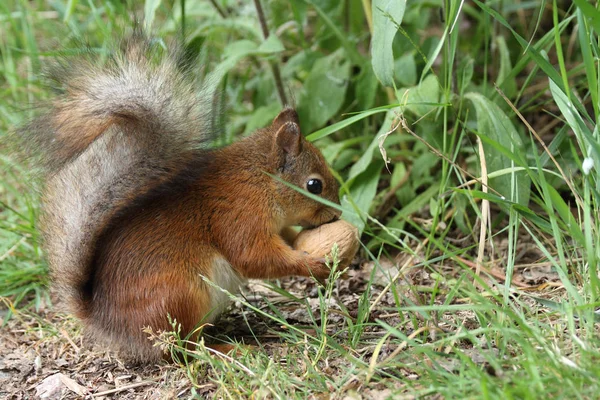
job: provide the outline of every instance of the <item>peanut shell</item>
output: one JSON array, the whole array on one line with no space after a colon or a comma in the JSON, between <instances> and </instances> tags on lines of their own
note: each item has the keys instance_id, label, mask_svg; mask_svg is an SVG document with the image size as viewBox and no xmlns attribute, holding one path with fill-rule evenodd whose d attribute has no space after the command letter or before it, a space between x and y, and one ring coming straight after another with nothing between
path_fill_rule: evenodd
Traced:
<instances>
[{"instance_id":1,"label":"peanut shell","mask_svg":"<svg viewBox=\"0 0 600 400\"><path fill-rule=\"evenodd\" d=\"M340 263L338 268L343 269L351 262L359 247L358 229L351 224L343 220L339 220L334 222L322 225L316 228L300 232L294 241L293 245L294 249L304 251L315 257L321 257L330 256L331 250L334 244L337 243Z\"/></svg>"}]
</instances>

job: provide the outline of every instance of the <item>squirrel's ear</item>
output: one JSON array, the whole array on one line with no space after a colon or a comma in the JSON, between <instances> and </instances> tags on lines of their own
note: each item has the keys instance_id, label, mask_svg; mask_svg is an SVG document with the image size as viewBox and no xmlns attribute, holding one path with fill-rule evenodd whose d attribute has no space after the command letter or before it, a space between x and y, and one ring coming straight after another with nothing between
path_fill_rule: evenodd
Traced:
<instances>
[{"instance_id":1,"label":"squirrel's ear","mask_svg":"<svg viewBox=\"0 0 600 400\"><path fill-rule=\"evenodd\" d=\"M286 122L276 131L275 136L275 141L278 148L282 150L287 154L293 156L297 156L301 151L301 135L299 127L297 123L293 122Z\"/></svg>"},{"instance_id":2,"label":"squirrel's ear","mask_svg":"<svg viewBox=\"0 0 600 400\"><path fill-rule=\"evenodd\" d=\"M273 130L277 131L285 124L289 122L294 123L299 126L299 118L297 112L293 108L287 107L277 115L272 124L271 127Z\"/></svg>"}]
</instances>

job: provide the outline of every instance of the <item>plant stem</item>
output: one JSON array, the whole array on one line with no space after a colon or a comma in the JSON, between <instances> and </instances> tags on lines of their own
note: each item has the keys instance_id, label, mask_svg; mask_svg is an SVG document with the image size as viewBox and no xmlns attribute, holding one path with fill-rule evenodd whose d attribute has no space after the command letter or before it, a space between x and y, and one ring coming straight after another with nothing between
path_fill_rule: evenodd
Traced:
<instances>
[{"instance_id":1,"label":"plant stem","mask_svg":"<svg viewBox=\"0 0 600 400\"><path fill-rule=\"evenodd\" d=\"M227 14L225 10L218 4L216 0L210 0L210 2L222 18L227 18Z\"/></svg>"},{"instance_id":2,"label":"plant stem","mask_svg":"<svg viewBox=\"0 0 600 400\"><path fill-rule=\"evenodd\" d=\"M271 70L273 74L274 79L277 90L282 106L286 106L288 104L283 85L281 75L278 64L275 61L270 63ZM269 37L270 34L260 0L254 0L255 8L256 8L263 35L265 40Z\"/></svg>"}]
</instances>

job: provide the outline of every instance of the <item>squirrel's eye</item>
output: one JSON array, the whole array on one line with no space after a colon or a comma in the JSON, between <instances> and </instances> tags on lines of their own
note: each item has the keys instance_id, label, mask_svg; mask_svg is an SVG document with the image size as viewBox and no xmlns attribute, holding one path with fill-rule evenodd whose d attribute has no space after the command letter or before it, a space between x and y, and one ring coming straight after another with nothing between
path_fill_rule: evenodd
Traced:
<instances>
[{"instance_id":1,"label":"squirrel's eye","mask_svg":"<svg viewBox=\"0 0 600 400\"><path fill-rule=\"evenodd\" d=\"M309 192L317 195L322 193L323 187L321 180L317 179L309 179L306 184L306 187Z\"/></svg>"}]
</instances>

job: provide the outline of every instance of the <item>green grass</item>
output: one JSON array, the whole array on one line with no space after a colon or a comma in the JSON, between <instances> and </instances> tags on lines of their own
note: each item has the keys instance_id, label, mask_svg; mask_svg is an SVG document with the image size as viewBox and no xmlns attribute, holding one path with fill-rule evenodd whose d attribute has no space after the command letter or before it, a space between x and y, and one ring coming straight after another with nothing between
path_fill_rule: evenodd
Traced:
<instances>
[{"instance_id":1,"label":"green grass","mask_svg":"<svg viewBox=\"0 0 600 400\"><path fill-rule=\"evenodd\" d=\"M404 253L407 264L398 282L388 288L392 301L376 305L381 288L360 293L355 316L344 316L334 332L327 326L335 285L320 289L321 315L313 315L311 326L301 329L287 322L275 303L266 312L241 299L242 306L284 327L276 333L291 350L279 357L252 351L232 359L209 357L205 351L190 353L184 366L194 390L208 380L219 383L218 395L224 398L255 397L289 398L332 393L339 398L372 389L419 396L439 394L446 398L596 398L600 388L600 340L598 334L600 231L599 42L600 10L586 1L398 1L395 9L382 11L390 1L263 1L272 36L264 40L252 1L216 0L225 16L221 16L211 1L185 0L185 18L180 2L8 0L0 4L0 132L3 136L35 113L35 104L51 95L39 78L43 65L61 50L76 53L81 39L102 51L130 22L134 13L160 37L173 38L185 33L187 47L198 54L200 75L216 86L215 107L225 112L214 123L225 127L221 141L227 143L271 121L281 107L270 66L279 66L287 96L299 111L303 132L316 142L339 175L345 216L363 232L361 256L376 262ZM0 296L22 309L48 302L46 267L36 240L35 221L36 210L34 170L3 151L0 162ZM532 263L549 266L559 279L553 287L531 284L527 291L517 282L527 251L536 255ZM424 273L425 281L401 285L406 275ZM493 278L484 271L492 267L507 279ZM293 298L292 302L312 312L305 300ZM384 313L397 315L393 323L378 316Z\"/></svg>"}]
</instances>

